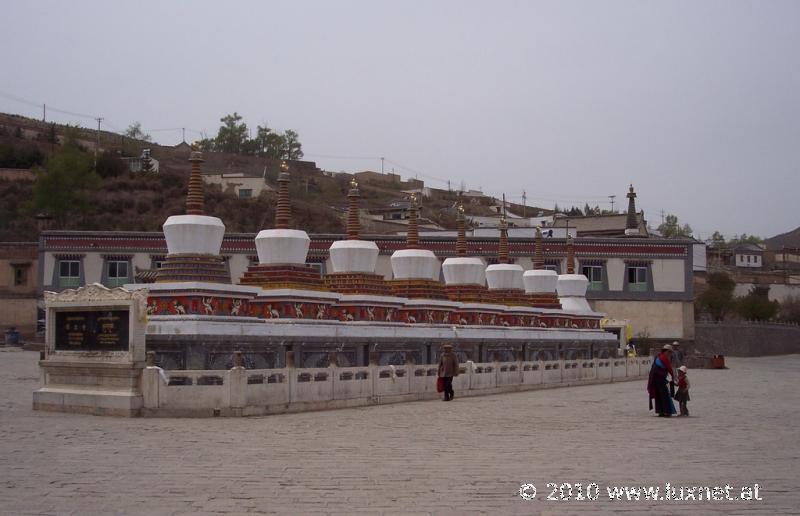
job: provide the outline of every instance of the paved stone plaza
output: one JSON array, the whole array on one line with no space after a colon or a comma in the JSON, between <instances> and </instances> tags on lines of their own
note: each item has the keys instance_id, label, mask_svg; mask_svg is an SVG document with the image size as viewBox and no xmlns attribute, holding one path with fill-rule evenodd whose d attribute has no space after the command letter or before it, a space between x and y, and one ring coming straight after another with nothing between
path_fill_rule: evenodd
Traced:
<instances>
[{"instance_id":1,"label":"paved stone plaza","mask_svg":"<svg viewBox=\"0 0 800 516\"><path fill-rule=\"evenodd\" d=\"M468 514L472 513L509 514L617 512L635 514L649 508L660 514L800 513L800 355L728 360L729 370L692 370L691 418L661 419L648 414L644 381L556 389L464 399L457 398L452 403L422 402L333 411L235 419L127 419L35 412L30 409L33 390L38 386L37 353L0 348L0 514L153 514L270 512L304 514ZM666 481L675 486L736 486L759 484L762 501L609 501L606 486L664 486ZM547 483L597 483L601 493L598 501L547 501ZM535 500L523 501L518 493L522 483L535 484L538 494Z\"/></svg>"}]
</instances>

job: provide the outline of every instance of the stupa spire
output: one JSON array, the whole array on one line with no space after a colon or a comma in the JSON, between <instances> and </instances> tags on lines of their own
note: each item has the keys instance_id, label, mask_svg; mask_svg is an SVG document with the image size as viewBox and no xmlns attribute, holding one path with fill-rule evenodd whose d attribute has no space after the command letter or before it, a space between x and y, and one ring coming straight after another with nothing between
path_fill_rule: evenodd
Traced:
<instances>
[{"instance_id":1,"label":"stupa spire","mask_svg":"<svg viewBox=\"0 0 800 516\"><path fill-rule=\"evenodd\" d=\"M543 245L541 227L537 225L535 236L534 248L533 269L536 270L540 270L544 269Z\"/></svg>"},{"instance_id":2,"label":"stupa spire","mask_svg":"<svg viewBox=\"0 0 800 516\"><path fill-rule=\"evenodd\" d=\"M417 249L419 245L418 218L418 206L416 194L412 194L409 215L409 223L407 233L407 243L406 247L409 249Z\"/></svg>"},{"instance_id":3,"label":"stupa spire","mask_svg":"<svg viewBox=\"0 0 800 516\"><path fill-rule=\"evenodd\" d=\"M200 164L204 162L201 151L192 150L189 160L191 164L191 171L186 202L186 215L204 215L204 204L203 181L201 174Z\"/></svg>"},{"instance_id":4,"label":"stupa spire","mask_svg":"<svg viewBox=\"0 0 800 516\"><path fill-rule=\"evenodd\" d=\"M290 205L288 187L290 181L290 177L288 171L288 164L283 160L280 165L280 171L278 178L278 195L276 211L275 229L289 229Z\"/></svg>"},{"instance_id":5,"label":"stupa spire","mask_svg":"<svg viewBox=\"0 0 800 516\"><path fill-rule=\"evenodd\" d=\"M567 269L566 274L574 274L575 272L574 240L572 236L568 232L566 242L567 254L566 267Z\"/></svg>"},{"instance_id":6,"label":"stupa spire","mask_svg":"<svg viewBox=\"0 0 800 516\"><path fill-rule=\"evenodd\" d=\"M358 188L358 184L355 178L353 178L350 183L351 187L348 194L349 205L347 223L347 240L359 240L360 236L359 203L360 194Z\"/></svg>"},{"instance_id":7,"label":"stupa spire","mask_svg":"<svg viewBox=\"0 0 800 516\"><path fill-rule=\"evenodd\" d=\"M457 231L456 254L458 256L467 256L466 232L464 211L463 202L461 197L461 193L459 193L459 198L457 206Z\"/></svg>"},{"instance_id":8,"label":"stupa spire","mask_svg":"<svg viewBox=\"0 0 800 516\"><path fill-rule=\"evenodd\" d=\"M626 233L628 233L628 230L633 230L638 232L639 225L638 224L635 203L636 193L634 192L634 188L632 183L629 188L629 192L626 196L628 199L628 207L626 223Z\"/></svg>"}]
</instances>

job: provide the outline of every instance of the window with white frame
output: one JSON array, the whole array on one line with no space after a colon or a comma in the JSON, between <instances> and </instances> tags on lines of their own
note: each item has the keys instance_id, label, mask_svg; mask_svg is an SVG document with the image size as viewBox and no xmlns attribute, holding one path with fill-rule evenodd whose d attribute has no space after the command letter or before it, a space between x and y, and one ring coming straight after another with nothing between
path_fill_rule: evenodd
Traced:
<instances>
[{"instance_id":1,"label":"window with white frame","mask_svg":"<svg viewBox=\"0 0 800 516\"><path fill-rule=\"evenodd\" d=\"M241 189L240 187L239 192L239 198L242 199L249 199L253 197L253 190L251 189Z\"/></svg>"},{"instance_id":2,"label":"window with white frame","mask_svg":"<svg viewBox=\"0 0 800 516\"><path fill-rule=\"evenodd\" d=\"M587 277L589 281L588 290L602 290L603 286L603 267L600 265L586 265L582 267L582 274Z\"/></svg>"},{"instance_id":3,"label":"window with white frame","mask_svg":"<svg viewBox=\"0 0 800 516\"><path fill-rule=\"evenodd\" d=\"M80 260L60 260L58 265L59 269L58 284L59 288L75 288L80 286Z\"/></svg>"},{"instance_id":4,"label":"window with white frame","mask_svg":"<svg viewBox=\"0 0 800 516\"><path fill-rule=\"evenodd\" d=\"M627 270L628 280L628 290L634 292L642 292L647 291L648 283L648 271L646 266L628 266Z\"/></svg>"},{"instance_id":5,"label":"window with white frame","mask_svg":"<svg viewBox=\"0 0 800 516\"><path fill-rule=\"evenodd\" d=\"M109 260L107 263L107 271L108 285L114 287L123 285L129 282L128 277L128 262L120 260Z\"/></svg>"}]
</instances>

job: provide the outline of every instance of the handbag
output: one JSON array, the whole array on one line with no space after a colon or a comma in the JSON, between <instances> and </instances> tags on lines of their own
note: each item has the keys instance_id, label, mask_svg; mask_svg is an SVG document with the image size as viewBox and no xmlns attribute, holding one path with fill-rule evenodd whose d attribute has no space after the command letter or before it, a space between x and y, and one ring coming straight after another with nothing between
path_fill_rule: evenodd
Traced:
<instances>
[{"instance_id":1,"label":"handbag","mask_svg":"<svg viewBox=\"0 0 800 516\"><path fill-rule=\"evenodd\" d=\"M444 391L444 378L442 377L437 377L436 390L440 393Z\"/></svg>"}]
</instances>

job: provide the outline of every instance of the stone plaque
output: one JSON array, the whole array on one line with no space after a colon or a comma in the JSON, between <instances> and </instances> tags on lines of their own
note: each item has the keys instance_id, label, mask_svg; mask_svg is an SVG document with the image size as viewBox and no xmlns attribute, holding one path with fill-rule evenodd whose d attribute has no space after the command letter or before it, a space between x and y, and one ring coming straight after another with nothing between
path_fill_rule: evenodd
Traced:
<instances>
[{"instance_id":1,"label":"stone plaque","mask_svg":"<svg viewBox=\"0 0 800 516\"><path fill-rule=\"evenodd\" d=\"M56 311L55 344L55 350L98 351L128 351L129 343L129 310L114 309L113 310L79 311Z\"/></svg>"}]
</instances>

